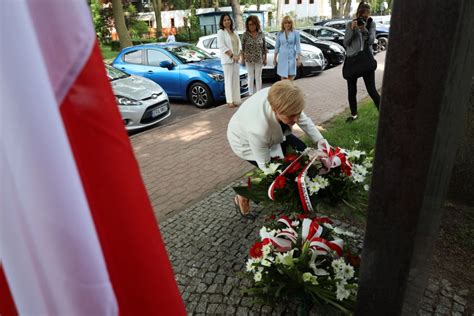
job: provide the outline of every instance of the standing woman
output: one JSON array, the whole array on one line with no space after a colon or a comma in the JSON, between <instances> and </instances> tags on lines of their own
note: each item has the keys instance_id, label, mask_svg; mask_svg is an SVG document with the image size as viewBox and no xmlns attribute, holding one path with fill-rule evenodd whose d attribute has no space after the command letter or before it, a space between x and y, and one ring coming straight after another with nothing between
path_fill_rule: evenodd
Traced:
<instances>
[{"instance_id":1,"label":"standing woman","mask_svg":"<svg viewBox=\"0 0 474 316\"><path fill-rule=\"evenodd\" d=\"M376 28L375 22L370 17L371 9L370 5L362 1L357 8L356 18L346 24L346 30L344 40L344 44L346 48L346 61L344 67L349 65L348 61L350 58L362 53L369 53L371 58L373 59L373 55L372 46L375 40ZM358 76L347 78L348 94L348 98L351 112L351 116L347 118L346 122L351 122L358 118L356 93L357 95L357 84ZM380 96L376 90L375 81L375 68L362 75L366 88L376 107L379 108L380 100Z\"/></svg>"},{"instance_id":2,"label":"standing woman","mask_svg":"<svg viewBox=\"0 0 474 316\"><path fill-rule=\"evenodd\" d=\"M251 15L246 19L246 31L243 35L242 40L242 64L247 66L249 85L249 94L252 95L262 88L262 67L267 64L267 54L268 50L266 46L265 37L260 27L260 23L258 17Z\"/></svg>"},{"instance_id":3,"label":"standing woman","mask_svg":"<svg viewBox=\"0 0 474 316\"><path fill-rule=\"evenodd\" d=\"M223 67L224 74L225 92L227 105L230 107L237 107L240 103L241 100L240 95L240 80L239 73L240 69L239 58L241 51L241 43L239 37L234 31L232 19L228 13L224 13L220 18L218 35L217 39L218 47L220 50L220 56Z\"/></svg>"},{"instance_id":4,"label":"standing woman","mask_svg":"<svg viewBox=\"0 0 474 316\"><path fill-rule=\"evenodd\" d=\"M281 29L276 38L276 43L274 61L274 65L278 64L277 69L277 74L283 79L288 79L293 80L296 75L297 67L301 67L301 59L300 36L298 32L294 30L294 25L292 20L289 16L285 16L282 21Z\"/></svg>"}]
</instances>

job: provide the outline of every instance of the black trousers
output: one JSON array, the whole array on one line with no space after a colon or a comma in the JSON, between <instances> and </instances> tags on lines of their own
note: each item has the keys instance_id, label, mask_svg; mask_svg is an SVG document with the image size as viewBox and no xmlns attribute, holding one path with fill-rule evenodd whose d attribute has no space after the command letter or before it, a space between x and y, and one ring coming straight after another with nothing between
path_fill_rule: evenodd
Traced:
<instances>
[{"instance_id":1,"label":"black trousers","mask_svg":"<svg viewBox=\"0 0 474 316\"><path fill-rule=\"evenodd\" d=\"M370 96L374 102L378 110L379 108L380 100L380 96L376 90L375 81L375 72L371 72L363 76L363 79L367 90ZM347 80L348 90L348 97L351 113L353 115L357 115L358 111L357 110L357 101L356 97L357 93L357 82L358 78L357 78Z\"/></svg>"},{"instance_id":2,"label":"black trousers","mask_svg":"<svg viewBox=\"0 0 474 316\"><path fill-rule=\"evenodd\" d=\"M305 143L293 134L291 134L287 136L285 141L281 143L282 150L284 155L286 155L290 147L295 150L300 151L304 151L307 147ZM248 161L248 162L257 167L258 167L258 164L254 161Z\"/></svg>"}]
</instances>

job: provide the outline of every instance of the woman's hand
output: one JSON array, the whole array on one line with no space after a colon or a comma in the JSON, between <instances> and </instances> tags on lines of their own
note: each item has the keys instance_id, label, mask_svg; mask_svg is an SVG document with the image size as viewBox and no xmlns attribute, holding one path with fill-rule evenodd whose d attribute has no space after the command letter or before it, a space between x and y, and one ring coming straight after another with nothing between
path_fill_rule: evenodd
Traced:
<instances>
[{"instance_id":1,"label":"woman's hand","mask_svg":"<svg viewBox=\"0 0 474 316\"><path fill-rule=\"evenodd\" d=\"M277 55L274 55L273 64L275 67L277 64Z\"/></svg>"},{"instance_id":2,"label":"woman's hand","mask_svg":"<svg viewBox=\"0 0 474 316\"><path fill-rule=\"evenodd\" d=\"M351 27L353 30L357 28L358 27L357 24L357 19L353 19L355 20L352 20L352 24Z\"/></svg>"},{"instance_id":3,"label":"woman's hand","mask_svg":"<svg viewBox=\"0 0 474 316\"><path fill-rule=\"evenodd\" d=\"M298 56L296 60L297 66L298 67L302 66L301 65L301 58L299 57Z\"/></svg>"},{"instance_id":4,"label":"woman's hand","mask_svg":"<svg viewBox=\"0 0 474 316\"><path fill-rule=\"evenodd\" d=\"M239 63L239 56L234 55L232 58L234 63Z\"/></svg>"}]
</instances>

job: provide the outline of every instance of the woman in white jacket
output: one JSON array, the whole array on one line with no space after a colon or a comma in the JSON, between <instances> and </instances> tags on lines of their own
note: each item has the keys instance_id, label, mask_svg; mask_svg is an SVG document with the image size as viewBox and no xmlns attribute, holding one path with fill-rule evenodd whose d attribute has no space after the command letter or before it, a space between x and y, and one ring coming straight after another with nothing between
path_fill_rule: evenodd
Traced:
<instances>
[{"instance_id":1,"label":"woman in white jacket","mask_svg":"<svg viewBox=\"0 0 474 316\"><path fill-rule=\"evenodd\" d=\"M267 169L266 165L272 157L278 156L283 158L289 146L298 151L303 151L307 146L292 133L292 127L295 123L309 136L314 143L320 141L323 137L312 121L303 111L305 104L303 92L293 82L285 80L276 83L270 88L264 88L245 101L231 119L228 126L227 135L230 146L235 154L241 158L248 161L263 170ZM234 201L243 217L250 218L249 199L237 195Z\"/></svg>"},{"instance_id":2,"label":"woman in white jacket","mask_svg":"<svg viewBox=\"0 0 474 316\"><path fill-rule=\"evenodd\" d=\"M240 78L239 73L240 69L239 60L241 52L241 43L238 35L234 31L232 19L228 13L224 13L220 18L219 25L220 29L217 34L217 43L220 53L221 62L223 66L226 101L229 107L237 107L241 103L240 92Z\"/></svg>"}]
</instances>

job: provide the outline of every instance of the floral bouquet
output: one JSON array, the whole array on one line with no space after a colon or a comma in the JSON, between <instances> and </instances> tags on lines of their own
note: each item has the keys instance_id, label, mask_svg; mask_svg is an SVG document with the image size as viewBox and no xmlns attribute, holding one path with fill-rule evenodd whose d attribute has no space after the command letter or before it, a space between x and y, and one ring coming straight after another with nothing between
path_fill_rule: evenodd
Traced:
<instances>
[{"instance_id":1,"label":"floral bouquet","mask_svg":"<svg viewBox=\"0 0 474 316\"><path fill-rule=\"evenodd\" d=\"M246 265L246 276L251 280L252 286L243 291L249 294L255 296L265 303L284 303L293 302L299 305L303 314L307 313L313 305L322 306L332 306L348 314L353 310L357 291L357 275L358 257L350 254L348 244L354 234L332 227L330 218L323 217L311 219L307 218L293 220L283 215L272 227L263 227L260 231L261 241L255 243L250 250L250 257Z\"/></svg>"},{"instance_id":2,"label":"floral bouquet","mask_svg":"<svg viewBox=\"0 0 474 316\"><path fill-rule=\"evenodd\" d=\"M234 187L235 192L256 202L277 205L291 211L300 211L309 212L314 210L314 206L321 202L332 204L346 202L350 193L357 189L362 188L368 190L367 177L372 166L371 160L365 152L356 150L350 151L337 147L333 148L324 140L318 143L318 148L308 148L302 153L289 153L283 158L272 158L265 171L257 170L249 177L247 186Z\"/></svg>"}]
</instances>

